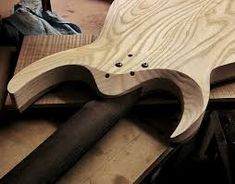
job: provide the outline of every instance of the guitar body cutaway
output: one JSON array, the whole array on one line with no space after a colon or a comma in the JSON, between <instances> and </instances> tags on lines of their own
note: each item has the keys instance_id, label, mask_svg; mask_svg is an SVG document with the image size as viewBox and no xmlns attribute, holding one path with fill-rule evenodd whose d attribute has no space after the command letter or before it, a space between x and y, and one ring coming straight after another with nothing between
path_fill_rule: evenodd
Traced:
<instances>
[{"instance_id":1,"label":"guitar body cutaway","mask_svg":"<svg viewBox=\"0 0 235 184\"><path fill-rule=\"evenodd\" d=\"M87 83L99 94L105 97L115 97L129 92L141 87L144 95L150 90L162 88L177 92L179 96L182 106L182 115L178 126L171 136L172 141L178 142L183 141L191 137L199 127L208 102L210 90L210 84L219 81L234 77L235 62L235 3L231 0L114 0L108 13L104 26L100 35L96 41L89 45L57 53L39 60L24 69L15 75L8 85L8 89L14 102L21 111L25 109L44 93L59 83L70 80L80 80ZM224 71L227 75L222 75Z\"/></svg>"}]
</instances>

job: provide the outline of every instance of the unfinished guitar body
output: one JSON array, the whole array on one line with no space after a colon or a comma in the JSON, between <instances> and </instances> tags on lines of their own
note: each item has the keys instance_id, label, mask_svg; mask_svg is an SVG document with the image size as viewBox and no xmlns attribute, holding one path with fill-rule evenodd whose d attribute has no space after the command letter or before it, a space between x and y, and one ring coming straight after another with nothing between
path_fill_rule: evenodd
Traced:
<instances>
[{"instance_id":1,"label":"unfinished guitar body","mask_svg":"<svg viewBox=\"0 0 235 184\"><path fill-rule=\"evenodd\" d=\"M171 137L173 141L182 141L192 136L198 128L207 105L209 97L211 83L234 77L235 62L235 2L232 0L115 0L111 6L101 33L97 40L93 43L86 46L65 51L46 57L32 64L16 74L9 84L8 89L19 110L24 110L40 96L53 86L61 82L71 80L81 80L86 82L90 85L100 94L106 97L110 97L124 94L137 88L141 87L144 96L149 90L163 88L178 92L182 105L183 113L178 126Z\"/></svg>"}]
</instances>

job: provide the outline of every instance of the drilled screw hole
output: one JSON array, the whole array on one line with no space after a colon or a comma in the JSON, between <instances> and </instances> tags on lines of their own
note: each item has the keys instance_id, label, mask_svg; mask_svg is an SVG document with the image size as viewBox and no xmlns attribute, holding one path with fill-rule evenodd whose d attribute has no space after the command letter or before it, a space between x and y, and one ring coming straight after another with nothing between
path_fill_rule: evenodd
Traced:
<instances>
[{"instance_id":1,"label":"drilled screw hole","mask_svg":"<svg viewBox=\"0 0 235 184\"><path fill-rule=\"evenodd\" d=\"M136 75L135 74L135 72L131 71L130 74L132 76Z\"/></svg>"},{"instance_id":2,"label":"drilled screw hole","mask_svg":"<svg viewBox=\"0 0 235 184\"><path fill-rule=\"evenodd\" d=\"M119 62L114 65L117 67L122 67L124 65L120 62Z\"/></svg>"},{"instance_id":3,"label":"drilled screw hole","mask_svg":"<svg viewBox=\"0 0 235 184\"><path fill-rule=\"evenodd\" d=\"M128 54L128 57L132 57L134 55L132 54Z\"/></svg>"},{"instance_id":4,"label":"drilled screw hole","mask_svg":"<svg viewBox=\"0 0 235 184\"><path fill-rule=\"evenodd\" d=\"M105 78L109 78L110 76L111 75L107 73L106 75L105 73Z\"/></svg>"},{"instance_id":5,"label":"drilled screw hole","mask_svg":"<svg viewBox=\"0 0 235 184\"><path fill-rule=\"evenodd\" d=\"M149 66L148 63L144 63L141 65L143 68L147 68Z\"/></svg>"}]
</instances>

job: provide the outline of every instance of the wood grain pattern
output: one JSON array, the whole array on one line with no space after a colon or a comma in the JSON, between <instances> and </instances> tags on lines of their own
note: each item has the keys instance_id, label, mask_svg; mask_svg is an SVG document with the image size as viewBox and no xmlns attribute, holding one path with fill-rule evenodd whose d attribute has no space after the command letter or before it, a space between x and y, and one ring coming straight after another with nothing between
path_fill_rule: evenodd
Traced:
<instances>
[{"instance_id":1,"label":"wood grain pattern","mask_svg":"<svg viewBox=\"0 0 235 184\"><path fill-rule=\"evenodd\" d=\"M207 105L210 92L210 83L212 83L234 77L234 43L234 4L232 0L154 0L149 1L139 0L115 0L111 6L106 19L104 26L98 39L90 45L65 51L43 58L21 71L13 78L9 84L8 89L19 109L23 110L40 96L41 94L60 82L70 80L82 80L90 84L98 93L108 97L123 94L140 86L143 88L143 95L149 90L149 86L159 88L157 81L164 80L169 81L170 86L177 88L181 98L183 113L178 126L171 137L173 141L182 141L192 136L198 128ZM221 75L220 71L225 64L230 64L226 71L226 75ZM118 62L122 62L123 66L120 68L114 65ZM148 62L149 68L143 68L142 64ZM107 78L107 73L111 76Z\"/></svg>"},{"instance_id":2,"label":"wood grain pattern","mask_svg":"<svg viewBox=\"0 0 235 184\"><path fill-rule=\"evenodd\" d=\"M60 35L32 36L25 36L22 44L21 51L19 56L17 65L15 71L15 73L17 73L25 67L42 58L55 53L73 48L80 47L82 46L93 42L95 38L93 35L79 34L81 35Z\"/></svg>"},{"instance_id":3,"label":"wood grain pattern","mask_svg":"<svg viewBox=\"0 0 235 184\"><path fill-rule=\"evenodd\" d=\"M57 35L35 36L25 36L22 44L21 49L15 70L15 73L17 73L21 70L39 59L61 51L82 46L88 44L92 43L96 38L95 36L88 34L89 35L83 34L79 35ZM77 104L82 104L86 101L91 100L92 96L90 91L80 85L73 88L69 88L66 86L61 90L50 93L37 100L34 104L37 107L41 107L48 106L48 104L52 105L65 104L65 103L70 105ZM10 99L9 94L5 105L10 108L14 107Z\"/></svg>"},{"instance_id":4,"label":"wood grain pattern","mask_svg":"<svg viewBox=\"0 0 235 184\"><path fill-rule=\"evenodd\" d=\"M16 73L23 69L37 60L55 53L69 49L74 48L92 43L96 38L96 36L88 35L81 34L82 35L57 35L35 36L25 36L21 48L20 54L17 63L16 67L15 72ZM33 105L35 107L44 107L79 106L90 100L94 98L94 94L90 93L92 92L84 86L80 84L68 83L70 84L63 85L58 89L56 89L45 95L39 98ZM235 99L235 84L232 80L232 82L217 86L211 89L210 100L224 101L226 99ZM5 107L10 108L15 108L10 99L9 94L6 101ZM167 103L166 100L159 97L154 103L158 104Z\"/></svg>"}]
</instances>

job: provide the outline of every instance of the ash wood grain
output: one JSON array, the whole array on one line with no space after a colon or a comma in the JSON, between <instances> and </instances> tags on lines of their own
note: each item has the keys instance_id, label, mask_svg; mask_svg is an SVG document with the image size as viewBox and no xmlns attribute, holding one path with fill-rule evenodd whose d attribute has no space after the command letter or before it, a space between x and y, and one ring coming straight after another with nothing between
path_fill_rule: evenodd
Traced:
<instances>
[{"instance_id":1,"label":"ash wood grain","mask_svg":"<svg viewBox=\"0 0 235 184\"><path fill-rule=\"evenodd\" d=\"M25 36L22 44L20 53L16 67L15 72L16 73L23 69L37 60L55 53L58 52L92 43L96 38L96 36L88 35L80 34L82 35L63 35L29 36ZM94 98L94 96L89 89L84 86L80 84L69 83L69 84L61 86L59 89L56 89L45 95L39 98L33 105L35 107L47 107L74 106L78 106ZM232 80L232 82L217 86L211 89L210 100L217 100L222 101L225 99L235 99L235 84ZM14 108L9 95L8 95L5 106L9 108ZM153 103L166 103L166 100L161 97Z\"/></svg>"},{"instance_id":2,"label":"ash wood grain","mask_svg":"<svg viewBox=\"0 0 235 184\"><path fill-rule=\"evenodd\" d=\"M151 1L137 0L115 0L109 10L104 26L98 39L90 45L65 51L43 58L16 74L9 84L8 89L12 96L12 98L20 110L25 109L43 93L53 86L61 82L69 80L81 80L86 82L91 85L97 93L107 97L121 95L140 86L143 88L143 96L149 88L153 88L166 87L157 85L159 80L166 80L165 84L176 89L181 99L183 112L178 126L171 136L172 141L182 141L191 137L199 127L209 99L210 89L210 83L212 83L234 77L234 49L235 45L234 24L234 2L231 0L205 0L201 1L195 0L155 0ZM226 71L226 75L221 75L222 66L230 64ZM119 61L124 65L120 68L114 65ZM143 63L148 63L149 67L145 68L141 67Z\"/></svg>"}]
</instances>

